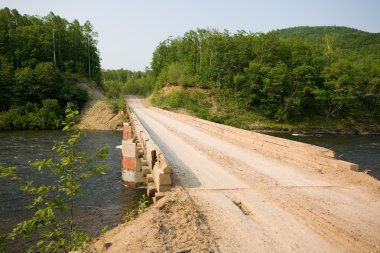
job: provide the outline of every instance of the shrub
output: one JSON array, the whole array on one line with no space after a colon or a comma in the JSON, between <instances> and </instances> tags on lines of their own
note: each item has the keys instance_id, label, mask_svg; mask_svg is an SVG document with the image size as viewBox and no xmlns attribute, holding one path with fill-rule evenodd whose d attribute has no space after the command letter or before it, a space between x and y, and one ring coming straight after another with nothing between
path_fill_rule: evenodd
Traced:
<instances>
[{"instance_id":1,"label":"shrub","mask_svg":"<svg viewBox=\"0 0 380 253\"><path fill-rule=\"evenodd\" d=\"M180 84L184 87L195 86L196 80L194 76L192 74L188 65L179 63L171 63L168 67L163 69L157 79L157 84L158 88L162 87L162 85L166 83L173 84Z\"/></svg>"},{"instance_id":2,"label":"shrub","mask_svg":"<svg viewBox=\"0 0 380 253\"><path fill-rule=\"evenodd\" d=\"M88 95L86 90L83 88L79 87L75 85L66 84L61 90L60 97L61 98L60 103L61 105L70 102L74 103L78 108L80 108L86 103L88 99Z\"/></svg>"},{"instance_id":3,"label":"shrub","mask_svg":"<svg viewBox=\"0 0 380 253\"><path fill-rule=\"evenodd\" d=\"M0 113L0 130L25 129L56 129L60 128L63 118L63 110L56 99L46 99L42 101L42 106L40 107L36 104L28 102L22 106L15 106L8 110Z\"/></svg>"},{"instance_id":4,"label":"shrub","mask_svg":"<svg viewBox=\"0 0 380 253\"><path fill-rule=\"evenodd\" d=\"M159 93L154 96L151 101L153 105L163 108L174 109L182 108L186 109L195 113L205 112L209 107L210 103L208 99L204 93L198 90L188 90L181 88L182 89L173 90L167 94Z\"/></svg>"}]
</instances>

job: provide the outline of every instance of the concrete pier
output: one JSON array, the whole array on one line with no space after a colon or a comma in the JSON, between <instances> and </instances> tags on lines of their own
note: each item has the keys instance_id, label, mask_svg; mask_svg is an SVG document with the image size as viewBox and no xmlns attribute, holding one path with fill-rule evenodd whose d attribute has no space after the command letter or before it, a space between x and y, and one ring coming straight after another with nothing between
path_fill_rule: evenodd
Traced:
<instances>
[{"instance_id":1,"label":"concrete pier","mask_svg":"<svg viewBox=\"0 0 380 253\"><path fill-rule=\"evenodd\" d=\"M122 170L122 181L124 185L134 188L141 184L147 184L147 195L154 196L157 194L158 198L162 197L162 192L169 191L172 185L171 170L164 155L154 142L145 128L144 128L131 110L127 107L127 111L130 122L123 124L122 156L121 164Z\"/></svg>"},{"instance_id":2,"label":"concrete pier","mask_svg":"<svg viewBox=\"0 0 380 253\"><path fill-rule=\"evenodd\" d=\"M136 144L133 137L132 128L129 123L124 123L123 126L122 154L121 160L122 176L122 180L123 184L134 189L140 181L141 183L141 172L138 172L138 161Z\"/></svg>"}]
</instances>

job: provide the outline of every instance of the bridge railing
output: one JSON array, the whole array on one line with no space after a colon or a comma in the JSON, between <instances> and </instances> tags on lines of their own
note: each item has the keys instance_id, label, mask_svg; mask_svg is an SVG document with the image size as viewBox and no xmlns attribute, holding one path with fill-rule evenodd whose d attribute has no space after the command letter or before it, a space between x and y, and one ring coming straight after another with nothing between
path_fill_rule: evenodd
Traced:
<instances>
[{"instance_id":1,"label":"bridge railing","mask_svg":"<svg viewBox=\"0 0 380 253\"><path fill-rule=\"evenodd\" d=\"M297 165L303 167L307 167L319 170L329 169L342 170L349 170L358 171L359 165L336 159L335 154L332 150L325 148L313 145L285 139L245 130L232 127L208 121L186 115L176 113L152 107L153 110L156 110L169 116L178 119L212 134L219 135L229 139L233 142L241 143L246 145L252 149L262 153Z\"/></svg>"},{"instance_id":2,"label":"bridge railing","mask_svg":"<svg viewBox=\"0 0 380 253\"><path fill-rule=\"evenodd\" d=\"M140 122L132 110L127 106L127 113L129 118L129 122L123 124L122 157L122 182L127 186L132 187L136 187L142 184L147 184L147 195L155 195L153 199L156 200L163 196L162 193L171 189L172 182L171 177L171 169L167 161L165 156L158 146L153 141L148 132Z\"/></svg>"}]
</instances>

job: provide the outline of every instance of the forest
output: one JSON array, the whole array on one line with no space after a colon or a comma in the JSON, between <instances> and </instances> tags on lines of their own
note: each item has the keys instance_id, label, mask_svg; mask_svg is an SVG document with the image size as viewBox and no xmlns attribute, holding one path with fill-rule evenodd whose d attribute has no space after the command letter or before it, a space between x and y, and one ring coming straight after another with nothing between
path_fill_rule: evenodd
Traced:
<instances>
[{"instance_id":1,"label":"forest","mask_svg":"<svg viewBox=\"0 0 380 253\"><path fill-rule=\"evenodd\" d=\"M82 25L76 20L69 22L51 12L45 17L22 15L15 9L3 8L0 13L0 129L49 129L60 128L64 113L64 109L68 101L73 102L77 107L81 107L87 99L87 92L75 84L82 78L100 82L100 60L96 39L97 35L89 21Z\"/></svg>"},{"instance_id":2,"label":"forest","mask_svg":"<svg viewBox=\"0 0 380 253\"><path fill-rule=\"evenodd\" d=\"M137 94L150 97L152 104L169 109L185 108L199 117L247 129L268 128L325 128L361 128L379 131L380 111L380 34L366 32L351 28L331 26L319 27L297 27L278 30L267 33L254 33L241 30L234 33L212 29L201 29L191 30L179 37L170 37L160 43L154 51L151 64L145 71L115 70L101 70L99 52L97 48L97 34L89 21L81 24L76 20L70 22L52 13L44 17L22 15L16 10L2 8L0 14L0 129L42 129L59 128L64 107L69 100L81 107L87 99L87 93L76 84L83 78L102 84L114 112L125 107L124 94Z\"/></svg>"},{"instance_id":3,"label":"forest","mask_svg":"<svg viewBox=\"0 0 380 253\"><path fill-rule=\"evenodd\" d=\"M135 90L153 91L152 104L171 109L182 107L194 112L197 116L223 123L245 128L261 127L256 123L261 121L262 127L296 127L297 125L308 128L318 127L343 128L361 127L379 129L380 113L380 34L373 34L350 28L334 27L296 27L264 33L254 33L242 31L233 34L226 30L222 32L214 29L200 29L188 31L181 37L170 37L159 44L153 54L151 69L146 74L155 82L143 90L137 82ZM170 92L165 91L170 86L181 87ZM147 82L140 81L142 86Z\"/></svg>"}]
</instances>

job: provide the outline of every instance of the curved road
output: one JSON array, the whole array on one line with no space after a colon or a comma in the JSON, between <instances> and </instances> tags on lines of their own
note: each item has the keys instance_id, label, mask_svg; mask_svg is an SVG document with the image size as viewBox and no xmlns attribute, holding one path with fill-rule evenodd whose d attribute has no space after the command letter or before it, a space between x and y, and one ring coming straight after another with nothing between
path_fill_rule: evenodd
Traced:
<instances>
[{"instance_id":1,"label":"curved road","mask_svg":"<svg viewBox=\"0 0 380 253\"><path fill-rule=\"evenodd\" d=\"M333 176L335 172L323 174L314 170L302 168L268 157L240 144L232 142L220 136L214 136L181 120L175 119L163 111L152 107L145 107L143 99L128 97L127 102L153 139L165 154L173 169L173 184L183 186L191 195L207 219L217 246L221 252L380 252L380 199L378 191L371 191L361 184Z\"/></svg>"}]
</instances>

